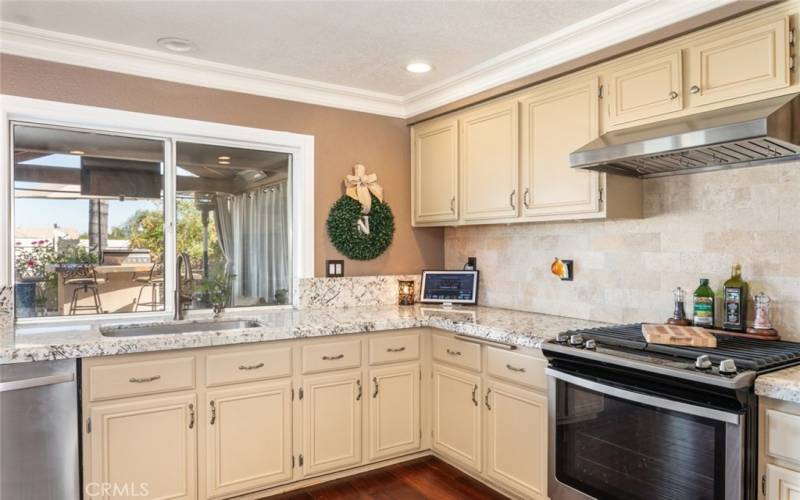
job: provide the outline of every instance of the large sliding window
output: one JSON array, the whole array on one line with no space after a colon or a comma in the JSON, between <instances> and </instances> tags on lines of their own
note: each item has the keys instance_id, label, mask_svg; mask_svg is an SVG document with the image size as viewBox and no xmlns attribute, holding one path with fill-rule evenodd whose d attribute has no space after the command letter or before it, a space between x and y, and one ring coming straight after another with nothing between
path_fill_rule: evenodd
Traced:
<instances>
[{"instance_id":1,"label":"large sliding window","mask_svg":"<svg viewBox=\"0 0 800 500\"><path fill-rule=\"evenodd\" d=\"M180 280L182 294L180 302L195 310L220 305L231 307L282 305L291 303L292 277L291 240L291 154L220 145L24 123L12 123L13 157L13 270L16 317L97 315L120 313L165 313L172 308L175 285Z\"/></svg>"}]
</instances>

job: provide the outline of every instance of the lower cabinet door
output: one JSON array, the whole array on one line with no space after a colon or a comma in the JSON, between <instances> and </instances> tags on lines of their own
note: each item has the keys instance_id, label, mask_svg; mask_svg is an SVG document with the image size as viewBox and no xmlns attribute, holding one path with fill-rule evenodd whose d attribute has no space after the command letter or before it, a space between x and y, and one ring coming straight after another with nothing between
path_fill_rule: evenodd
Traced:
<instances>
[{"instance_id":1,"label":"lower cabinet door","mask_svg":"<svg viewBox=\"0 0 800 500\"><path fill-rule=\"evenodd\" d=\"M362 417L361 401L366 395L361 380L361 370L345 371L306 377L303 383L303 473L307 475L315 475L361 464L362 458Z\"/></svg>"},{"instance_id":2,"label":"lower cabinet door","mask_svg":"<svg viewBox=\"0 0 800 500\"><path fill-rule=\"evenodd\" d=\"M140 401L100 404L93 406L90 410L92 427L90 437L91 468L88 483L83 486L88 497L94 499L195 499L197 495L197 416L195 394L153 397Z\"/></svg>"},{"instance_id":3,"label":"lower cabinet door","mask_svg":"<svg viewBox=\"0 0 800 500\"><path fill-rule=\"evenodd\" d=\"M481 409L479 405L481 394L481 379L479 375L465 371L448 368L438 365L433 366L433 410L434 414L433 447L437 452L477 471L481 470Z\"/></svg>"},{"instance_id":4,"label":"lower cabinet door","mask_svg":"<svg viewBox=\"0 0 800 500\"><path fill-rule=\"evenodd\" d=\"M216 497L269 486L292 479L292 443L291 380L215 390L207 392L207 406L205 410L206 448L206 485L208 497Z\"/></svg>"},{"instance_id":5,"label":"lower cabinet door","mask_svg":"<svg viewBox=\"0 0 800 500\"><path fill-rule=\"evenodd\" d=\"M370 461L419 450L420 444L420 368L418 363L387 367L370 370L369 421L369 434L368 457Z\"/></svg>"},{"instance_id":6,"label":"lower cabinet door","mask_svg":"<svg viewBox=\"0 0 800 500\"><path fill-rule=\"evenodd\" d=\"M526 497L546 498L547 465L547 398L532 391L490 381L484 395L487 434L486 473L490 478L508 487L515 489Z\"/></svg>"},{"instance_id":7,"label":"lower cabinet door","mask_svg":"<svg viewBox=\"0 0 800 500\"><path fill-rule=\"evenodd\" d=\"M767 468L767 485L766 500L800 500L800 473L774 465L768 463Z\"/></svg>"}]
</instances>

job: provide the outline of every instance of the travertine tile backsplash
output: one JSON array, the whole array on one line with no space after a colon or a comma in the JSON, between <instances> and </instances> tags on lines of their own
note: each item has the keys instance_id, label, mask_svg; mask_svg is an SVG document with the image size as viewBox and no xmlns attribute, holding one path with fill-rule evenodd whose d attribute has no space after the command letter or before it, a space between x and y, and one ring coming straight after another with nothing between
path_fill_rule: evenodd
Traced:
<instances>
[{"instance_id":1,"label":"travertine tile backsplash","mask_svg":"<svg viewBox=\"0 0 800 500\"><path fill-rule=\"evenodd\" d=\"M448 228L445 232L445 261L448 268L460 268L469 256L476 256L481 273L480 302L485 305L613 322L664 321L672 312L672 290L678 285L687 290L687 314L691 314L691 295L701 277L708 277L718 297L723 283L729 276L731 263L740 262L751 293L763 290L773 298L772 320L784 338L800 341L800 161L722 171L644 180L644 218L633 220L520 224ZM575 260L575 281L563 283L548 272L554 257Z\"/></svg>"}]
</instances>

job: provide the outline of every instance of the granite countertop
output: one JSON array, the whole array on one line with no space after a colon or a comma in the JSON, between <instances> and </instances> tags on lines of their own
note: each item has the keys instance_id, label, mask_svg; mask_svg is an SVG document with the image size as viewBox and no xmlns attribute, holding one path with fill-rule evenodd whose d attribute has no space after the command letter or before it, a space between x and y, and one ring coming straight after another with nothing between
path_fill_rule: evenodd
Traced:
<instances>
[{"instance_id":1,"label":"granite countertop","mask_svg":"<svg viewBox=\"0 0 800 500\"><path fill-rule=\"evenodd\" d=\"M756 379L755 392L757 395L790 402L800 403L800 366L795 366L760 376Z\"/></svg>"},{"instance_id":2,"label":"granite countertop","mask_svg":"<svg viewBox=\"0 0 800 500\"><path fill-rule=\"evenodd\" d=\"M533 313L485 307L464 307L449 309L427 306L392 306L304 309L286 309L227 315L221 319L255 319L265 326L240 330L212 331L132 337L106 337L101 335L97 325L23 325L0 330L0 364L34 361L100 356L190 348L349 334L419 327L431 327L522 347L539 348L542 342L564 331L601 326L599 322ZM192 319L191 321L207 321L207 319Z\"/></svg>"}]
</instances>

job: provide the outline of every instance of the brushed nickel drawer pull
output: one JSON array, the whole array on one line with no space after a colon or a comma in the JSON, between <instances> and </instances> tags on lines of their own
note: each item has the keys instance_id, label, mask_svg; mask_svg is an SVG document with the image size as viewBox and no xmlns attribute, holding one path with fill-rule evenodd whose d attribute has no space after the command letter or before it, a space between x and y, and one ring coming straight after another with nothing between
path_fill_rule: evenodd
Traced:
<instances>
[{"instance_id":1,"label":"brushed nickel drawer pull","mask_svg":"<svg viewBox=\"0 0 800 500\"><path fill-rule=\"evenodd\" d=\"M454 195L451 199L450 204L450 210L453 214L454 213L456 212L455 207L456 198Z\"/></svg>"},{"instance_id":2,"label":"brushed nickel drawer pull","mask_svg":"<svg viewBox=\"0 0 800 500\"><path fill-rule=\"evenodd\" d=\"M459 351L455 351L448 348L446 350L447 354L455 356L460 356L463 354Z\"/></svg>"},{"instance_id":3,"label":"brushed nickel drawer pull","mask_svg":"<svg viewBox=\"0 0 800 500\"><path fill-rule=\"evenodd\" d=\"M190 403L188 406L189 412L190 412L190 416L189 429L193 429L195 422L195 414L194 405Z\"/></svg>"},{"instance_id":4,"label":"brushed nickel drawer pull","mask_svg":"<svg viewBox=\"0 0 800 500\"><path fill-rule=\"evenodd\" d=\"M210 405L211 413L210 425L214 425L216 421L216 408L215 401L211 400L209 404Z\"/></svg>"},{"instance_id":5,"label":"brushed nickel drawer pull","mask_svg":"<svg viewBox=\"0 0 800 500\"><path fill-rule=\"evenodd\" d=\"M526 209L531 207L530 206L529 201L530 189L526 188L523 195L523 204Z\"/></svg>"},{"instance_id":6,"label":"brushed nickel drawer pull","mask_svg":"<svg viewBox=\"0 0 800 500\"><path fill-rule=\"evenodd\" d=\"M478 390L478 386L479 385L475 384L472 393L472 401L476 407L478 406L478 402L476 398L476 395Z\"/></svg>"},{"instance_id":7,"label":"brushed nickel drawer pull","mask_svg":"<svg viewBox=\"0 0 800 500\"><path fill-rule=\"evenodd\" d=\"M395 348L387 348L387 352L392 353L396 353L405 351L406 347L404 345L403 347Z\"/></svg>"},{"instance_id":8,"label":"brushed nickel drawer pull","mask_svg":"<svg viewBox=\"0 0 800 500\"><path fill-rule=\"evenodd\" d=\"M484 401L485 405L488 410L491 410L492 408L489 402L489 397L492 391L491 388L489 388L485 396Z\"/></svg>"},{"instance_id":9,"label":"brushed nickel drawer pull","mask_svg":"<svg viewBox=\"0 0 800 500\"><path fill-rule=\"evenodd\" d=\"M322 359L327 361L334 360L338 360L343 358L344 356L344 354L337 354L339 355L332 356L328 356L326 355L322 356Z\"/></svg>"},{"instance_id":10,"label":"brushed nickel drawer pull","mask_svg":"<svg viewBox=\"0 0 800 500\"><path fill-rule=\"evenodd\" d=\"M241 365L237 368L240 370L251 370L258 369L264 367L264 363L263 362L253 365Z\"/></svg>"},{"instance_id":11,"label":"brushed nickel drawer pull","mask_svg":"<svg viewBox=\"0 0 800 500\"><path fill-rule=\"evenodd\" d=\"M139 378L135 377L130 378L129 381L131 383L146 383L158 380L162 377L159 375L153 375L155 376Z\"/></svg>"},{"instance_id":12,"label":"brushed nickel drawer pull","mask_svg":"<svg viewBox=\"0 0 800 500\"><path fill-rule=\"evenodd\" d=\"M379 391L379 385L378 381L376 377L373 378L374 387L374 391L372 396L373 398L377 398Z\"/></svg>"},{"instance_id":13,"label":"brushed nickel drawer pull","mask_svg":"<svg viewBox=\"0 0 800 500\"><path fill-rule=\"evenodd\" d=\"M526 371L526 369L524 367L520 368L515 367L509 364L506 364L507 369L514 372L518 372L525 373Z\"/></svg>"},{"instance_id":14,"label":"brushed nickel drawer pull","mask_svg":"<svg viewBox=\"0 0 800 500\"><path fill-rule=\"evenodd\" d=\"M516 189L510 193L510 204L512 209L516 209L516 205L514 200L516 193Z\"/></svg>"}]
</instances>

